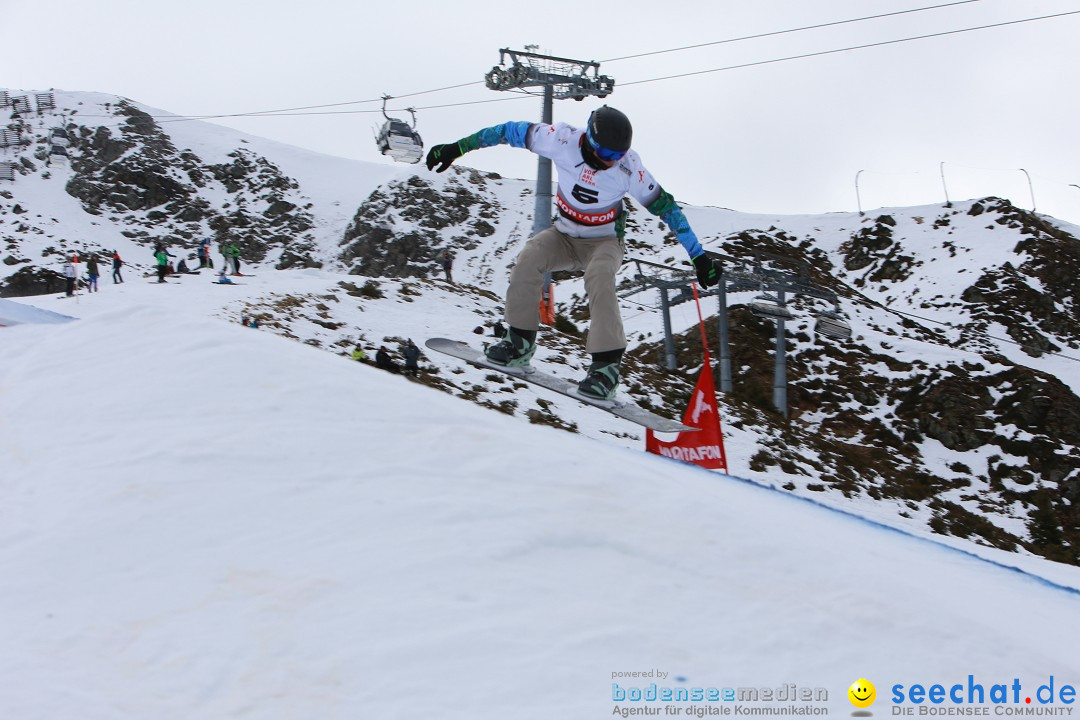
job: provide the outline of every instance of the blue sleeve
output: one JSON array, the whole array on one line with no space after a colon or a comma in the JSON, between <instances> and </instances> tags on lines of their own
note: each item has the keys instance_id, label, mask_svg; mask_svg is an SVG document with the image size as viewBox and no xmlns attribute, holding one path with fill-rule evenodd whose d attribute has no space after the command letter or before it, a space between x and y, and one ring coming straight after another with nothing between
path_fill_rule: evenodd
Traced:
<instances>
[{"instance_id":1,"label":"blue sleeve","mask_svg":"<svg viewBox=\"0 0 1080 720\"><path fill-rule=\"evenodd\" d=\"M659 217L676 235L678 240L692 259L702 255L704 251L684 214L671 195L661 189L659 196L647 206L649 212Z\"/></svg>"},{"instance_id":2,"label":"blue sleeve","mask_svg":"<svg viewBox=\"0 0 1080 720\"><path fill-rule=\"evenodd\" d=\"M495 146L501 144L508 144L513 147L526 148L526 140L528 131L532 123L524 121L513 121L482 129L460 140L459 145L462 151L466 152L481 148Z\"/></svg>"}]
</instances>

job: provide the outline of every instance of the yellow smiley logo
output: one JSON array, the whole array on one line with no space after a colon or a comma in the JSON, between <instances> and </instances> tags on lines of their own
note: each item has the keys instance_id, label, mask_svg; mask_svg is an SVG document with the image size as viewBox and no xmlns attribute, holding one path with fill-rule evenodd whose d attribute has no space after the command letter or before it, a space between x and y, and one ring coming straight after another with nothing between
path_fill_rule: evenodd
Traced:
<instances>
[{"instance_id":1,"label":"yellow smiley logo","mask_svg":"<svg viewBox=\"0 0 1080 720\"><path fill-rule=\"evenodd\" d=\"M853 705L858 708L866 708L873 704L876 698L876 690L873 684L861 677L848 688L848 698Z\"/></svg>"}]
</instances>

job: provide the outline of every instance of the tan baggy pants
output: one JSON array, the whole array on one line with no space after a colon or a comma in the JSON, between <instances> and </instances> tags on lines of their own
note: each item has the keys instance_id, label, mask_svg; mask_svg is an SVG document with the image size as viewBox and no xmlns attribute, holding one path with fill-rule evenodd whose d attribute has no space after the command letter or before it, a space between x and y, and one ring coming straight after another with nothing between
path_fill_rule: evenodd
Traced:
<instances>
[{"instance_id":1,"label":"tan baggy pants","mask_svg":"<svg viewBox=\"0 0 1080 720\"><path fill-rule=\"evenodd\" d=\"M526 330L537 330L539 326L539 303L546 273L567 270L584 270L584 282L590 309L590 326L587 337L586 350L591 353L622 349L627 346L616 290L615 277L623 258L623 245L615 235L598 238L573 238L550 226L530 239L520 253L512 270L506 300L505 320L510 326Z\"/></svg>"}]
</instances>

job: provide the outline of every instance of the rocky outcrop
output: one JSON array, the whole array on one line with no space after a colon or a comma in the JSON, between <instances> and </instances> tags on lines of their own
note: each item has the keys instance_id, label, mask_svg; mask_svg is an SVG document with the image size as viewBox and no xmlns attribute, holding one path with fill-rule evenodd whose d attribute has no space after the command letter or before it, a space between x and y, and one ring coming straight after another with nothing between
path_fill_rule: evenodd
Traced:
<instances>
[{"instance_id":1,"label":"rocky outcrop","mask_svg":"<svg viewBox=\"0 0 1080 720\"><path fill-rule=\"evenodd\" d=\"M247 262L262 262L273 250L279 250L278 268L320 266L315 258L316 244L310 232L315 220L297 182L265 158L240 147L229 154L229 163L208 164L190 150L179 151L155 119L127 102L119 102L114 113L125 121L115 129L104 126L93 129L70 124L68 130L76 139L69 152L73 174L65 189L79 201L87 214L112 216L124 222L126 236L149 245L163 240L172 245L190 249L201 239L210 235L215 243L236 243ZM218 205L210 198L225 197Z\"/></svg>"},{"instance_id":2,"label":"rocky outcrop","mask_svg":"<svg viewBox=\"0 0 1080 720\"><path fill-rule=\"evenodd\" d=\"M491 236L495 231L494 224L500 212L498 201L486 189L485 176L476 171L452 168L448 178L440 185L417 176L389 184L371 194L358 209L341 242L342 249L338 258L352 274L372 276L427 277L442 273L435 258L439 250L466 251L477 248L477 240Z\"/></svg>"}]
</instances>

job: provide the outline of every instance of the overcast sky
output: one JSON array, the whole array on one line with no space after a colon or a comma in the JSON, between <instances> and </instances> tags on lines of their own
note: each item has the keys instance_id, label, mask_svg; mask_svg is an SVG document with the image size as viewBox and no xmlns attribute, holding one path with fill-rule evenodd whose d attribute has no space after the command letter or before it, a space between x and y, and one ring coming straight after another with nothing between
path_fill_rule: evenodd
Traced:
<instances>
[{"instance_id":1,"label":"overcast sky","mask_svg":"<svg viewBox=\"0 0 1080 720\"><path fill-rule=\"evenodd\" d=\"M1080 0L978 0L950 7L633 59L615 58L941 4L951 0L623 0L617 3L503 3L445 0L376 3L339 0L94 0L0 0L5 35L0 88L109 92L181 115L218 115L358 101L420 93L391 103L391 107L418 107L418 128L427 144L451 141L499 121L540 119L541 99L485 89L482 76L499 62L499 49L536 44L544 54L601 62L600 72L616 79L616 91L606 100L556 101L554 119L579 124L603 101L627 112L635 126L635 147L661 183L681 201L765 213L819 213L857 210L856 175L863 209L943 202L998 194L1030 210L1033 196L1022 168L1029 172L1037 211L1080 222L1080 158L1076 138L1080 115L1080 14L820 56L651 82L640 81L1078 10ZM391 163L376 151L371 131L382 119L378 102L326 108L295 117L222 118L214 122L314 150L377 163ZM535 156L520 150L496 148L471 153L461 163L515 177L535 177ZM437 92L424 92L465 83L474 85Z\"/></svg>"}]
</instances>

